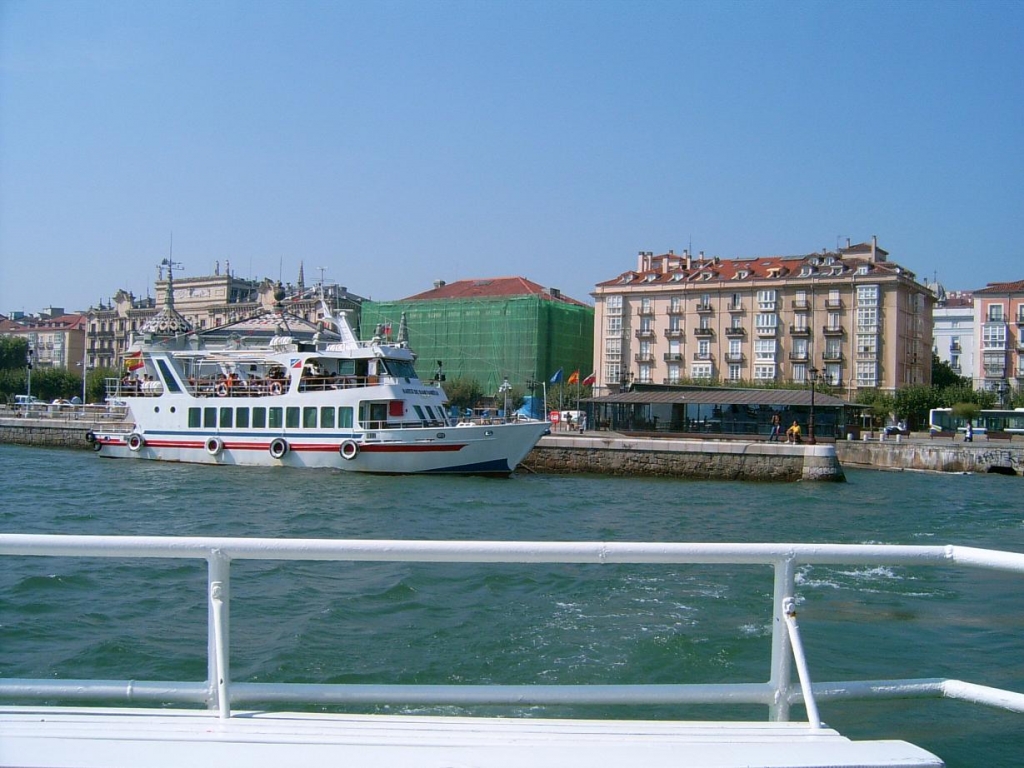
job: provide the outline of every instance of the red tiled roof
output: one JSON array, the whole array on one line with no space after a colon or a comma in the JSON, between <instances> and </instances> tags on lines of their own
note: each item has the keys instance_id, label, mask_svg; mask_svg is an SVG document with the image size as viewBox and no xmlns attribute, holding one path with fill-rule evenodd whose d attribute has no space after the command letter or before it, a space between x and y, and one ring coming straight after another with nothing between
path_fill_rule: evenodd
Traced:
<instances>
[{"instance_id":1,"label":"red tiled roof","mask_svg":"<svg viewBox=\"0 0 1024 768\"><path fill-rule=\"evenodd\" d=\"M995 294L1018 293L1024 293L1024 280L1016 280L1018 281L1006 282L987 283L987 287L973 291L976 294Z\"/></svg>"},{"instance_id":2,"label":"red tiled roof","mask_svg":"<svg viewBox=\"0 0 1024 768\"><path fill-rule=\"evenodd\" d=\"M496 298L519 296L539 296L550 300L583 306L588 306L581 302L548 289L523 277L498 277L469 280L462 280L445 284L428 291L408 297L404 301L459 299Z\"/></svg>"},{"instance_id":3,"label":"red tiled roof","mask_svg":"<svg viewBox=\"0 0 1024 768\"><path fill-rule=\"evenodd\" d=\"M671 263L669 270L655 269L643 272L628 271L610 280L598 283L598 287L628 284L652 284L699 283L704 280L745 282L749 280L768 279L775 277L797 277L805 266L813 267L815 277L829 277L833 267L842 267L844 276L860 266L867 266L871 274L881 275L902 273L912 278L914 274L893 262L875 262L850 256L851 249L846 249L841 253L815 253L804 256L770 256L740 259L700 258L690 257L691 267L686 269L686 256L672 253L651 257L652 263L663 264L666 259ZM823 262L831 256L834 264L828 265Z\"/></svg>"}]
</instances>

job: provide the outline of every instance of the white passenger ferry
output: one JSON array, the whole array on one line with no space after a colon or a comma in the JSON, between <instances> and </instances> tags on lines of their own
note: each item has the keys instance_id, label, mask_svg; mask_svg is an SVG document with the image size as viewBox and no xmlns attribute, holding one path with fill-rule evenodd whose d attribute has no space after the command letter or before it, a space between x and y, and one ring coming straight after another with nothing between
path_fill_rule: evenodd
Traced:
<instances>
[{"instance_id":1,"label":"white passenger ferry","mask_svg":"<svg viewBox=\"0 0 1024 768\"><path fill-rule=\"evenodd\" d=\"M275 310L225 326L197 333L174 309L171 289L164 307L144 328L127 355L129 375L108 388L108 397L127 407L132 428L111 428L86 434L101 456L198 463L267 466L323 467L370 473L441 473L507 475L523 460L549 426L539 421L482 424L462 423L449 416L448 400L439 381L422 382L414 367L416 355L408 346L404 319L394 340L381 328L371 341L358 341L343 314L318 325L284 311L280 289Z\"/></svg>"}]
</instances>

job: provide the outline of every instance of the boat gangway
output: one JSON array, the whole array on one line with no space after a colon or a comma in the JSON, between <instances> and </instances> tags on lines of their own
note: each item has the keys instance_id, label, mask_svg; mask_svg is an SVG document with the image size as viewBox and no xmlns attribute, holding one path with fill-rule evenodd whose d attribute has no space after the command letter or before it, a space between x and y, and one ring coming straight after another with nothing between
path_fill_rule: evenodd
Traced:
<instances>
[{"instance_id":1,"label":"boat gangway","mask_svg":"<svg viewBox=\"0 0 1024 768\"><path fill-rule=\"evenodd\" d=\"M0 534L0 555L5 557L52 557L146 559L196 559L206 561L207 680L198 681L50 679L0 679L0 765L21 767L152 766L221 766L320 765L441 767L454 766L557 768L621 766L793 767L828 766L942 766L941 758L901 740L851 740L823 724L818 703L843 699L948 698L1024 713L1024 694L946 678L820 682L811 678L795 610L797 567L810 564L963 567L1024 574L1024 554L956 546L482 541L344 540ZM245 560L517 564L658 564L765 565L773 575L771 648L767 682L715 684L593 685L389 685L234 682L229 667L232 563ZM341 713L328 711L332 705L440 706L593 704L652 705L746 704L766 707L765 721L585 719ZM806 719L790 719L795 706L802 707Z\"/></svg>"}]
</instances>

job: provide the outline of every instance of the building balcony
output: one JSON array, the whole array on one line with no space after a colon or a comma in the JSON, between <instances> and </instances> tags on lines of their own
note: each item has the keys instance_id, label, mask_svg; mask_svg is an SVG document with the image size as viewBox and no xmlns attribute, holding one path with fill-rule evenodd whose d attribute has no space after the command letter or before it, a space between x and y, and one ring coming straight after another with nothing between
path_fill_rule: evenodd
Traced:
<instances>
[{"instance_id":1,"label":"building balcony","mask_svg":"<svg viewBox=\"0 0 1024 768\"><path fill-rule=\"evenodd\" d=\"M634 332L637 339L654 339L656 336L656 332L652 329L640 329Z\"/></svg>"},{"instance_id":2,"label":"building balcony","mask_svg":"<svg viewBox=\"0 0 1024 768\"><path fill-rule=\"evenodd\" d=\"M728 337L746 337L746 330L741 326L731 326L726 328L724 333Z\"/></svg>"},{"instance_id":3,"label":"building balcony","mask_svg":"<svg viewBox=\"0 0 1024 768\"><path fill-rule=\"evenodd\" d=\"M792 324L789 328L789 332L791 336L800 336L809 337L812 332L810 326L792 326Z\"/></svg>"},{"instance_id":4,"label":"building balcony","mask_svg":"<svg viewBox=\"0 0 1024 768\"><path fill-rule=\"evenodd\" d=\"M670 305L665 313L670 316L671 316L684 314L683 305L678 305L672 306Z\"/></svg>"},{"instance_id":5,"label":"building balcony","mask_svg":"<svg viewBox=\"0 0 1024 768\"><path fill-rule=\"evenodd\" d=\"M714 332L712 328L708 327L698 327L694 329L693 334L695 337L702 338L709 338L713 336Z\"/></svg>"},{"instance_id":6,"label":"building balcony","mask_svg":"<svg viewBox=\"0 0 1024 768\"><path fill-rule=\"evenodd\" d=\"M654 311L652 307L642 307L638 309L638 316L646 316L650 317L655 315Z\"/></svg>"},{"instance_id":7,"label":"building balcony","mask_svg":"<svg viewBox=\"0 0 1024 768\"><path fill-rule=\"evenodd\" d=\"M789 360L795 362L809 362L810 357L808 352L791 352L788 357Z\"/></svg>"},{"instance_id":8,"label":"building balcony","mask_svg":"<svg viewBox=\"0 0 1024 768\"><path fill-rule=\"evenodd\" d=\"M713 312L712 304L708 304L700 303L695 308L696 312L703 314L709 314Z\"/></svg>"},{"instance_id":9,"label":"building balcony","mask_svg":"<svg viewBox=\"0 0 1024 768\"><path fill-rule=\"evenodd\" d=\"M1006 366L985 366L983 370L984 376L987 379L1004 379L1006 374Z\"/></svg>"},{"instance_id":10,"label":"building balcony","mask_svg":"<svg viewBox=\"0 0 1024 768\"><path fill-rule=\"evenodd\" d=\"M693 352L693 361L713 361L713 356L711 352Z\"/></svg>"},{"instance_id":11,"label":"building balcony","mask_svg":"<svg viewBox=\"0 0 1024 768\"><path fill-rule=\"evenodd\" d=\"M844 335L845 331L843 326L824 326L823 329L823 334L826 336L840 336Z\"/></svg>"},{"instance_id":12,"label":"building balcony","mask_svg":"<svg viewBox=\"0 0 1024 768\"><path fill-rule=\"evenodd\" d=\"M684 331L680 328L669 328L664 330L664 336L669 339L682 339L684 336Z\"/></svg>"},{"instance_id":13,"label":"building balcony","mask_svg":"<svg viewBox=\"0 0 1024 768\"><path fill-rule=\"evenodd\" d=\"M961 344L958 342L951 342L949 348L950 352L957 353L961 352L962 350Z\"/></svg>"},{"instance_id":14,"label":"building balcony","mask_svg":"<svg viewBox=\"0 0 1024 768\"><path fill-rule=\"evenodd\" d=\"M684 357L682 353L676 353L668 352L663 355L664 361L669 362L679 362L683 361Z\"/></svg>"},{"instance_id":15,"label":"building balcony","mask_svg":"<svg viewBox=\"0 0 1024 768\"><path fill-rule=\"evenodd\" d=\"M825 304L826 309L832 310L843 309L844 305L842 299L826 299Z\"/></svg>"},{"instance_id":16,"label":"building balcony","mask_svg":"<svg viewBox=\"0 0 1024 768\"><path fill-rule=\"evenodd\" d=\"M844 359L843 352L830 352L826 351L822 357L823 361L827 363L833 363L840 362Z\"/></svg>"},{"instance_id":17,"label":"building balcony","mask_svg":"<svg viewBox=\"0 0 1024 768\"><path fill-rule=\"evenodd\" d=\"M798 300L794 299L791 303L792 309L797 310L803 310L805 311L810 309L812 304L807 300Z\"/></svg>"},{"instance_id":18,"label":"building balcony","mask_svg":"<svg viewBox=\"0 0 1024 768\"><path fill-rule=\"evenodd\" d=\"M727 311L731 313L741 313L745 311L745 309L742 303L730 303L727 308Z\"/></svg>"},{"instance_id":19,"label":"building balcony","mask_svg":"<svg viewBox=\"0 0 1024 768\"><path fill-rule=\"evenodd\" d=\"M639 363L652 363L655 361L655 357L653 353L638 353L634 355L634 360Z\"/></svg>"},{"instance_id":20,"label":"building balcony","mask_svg":"<svg viewBox=\"0 0 1024 768\"><path fill-rule=\"evenodd\" d=\"M745 355L741 352L736 353L726 353L724 356L725 361L728 363L743 363L745 360Z\"/></svg>"}]
</instances>

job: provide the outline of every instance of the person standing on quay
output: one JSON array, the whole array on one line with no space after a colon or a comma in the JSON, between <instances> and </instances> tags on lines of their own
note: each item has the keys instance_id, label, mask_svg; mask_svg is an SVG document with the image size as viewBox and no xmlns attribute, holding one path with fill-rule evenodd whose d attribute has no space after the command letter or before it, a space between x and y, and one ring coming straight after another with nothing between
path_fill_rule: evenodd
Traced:
<instances>
[{"instance_id":1,"label":"person standing on quay","mask_svg":"<svg viewBox=\"0 0 1024 768\"><path fill-rule=\"evenodd\" d=\"M769 441L780 441L781 420L779 414L775 412L771 419L771 429Z\"/></svg>"}]
</instances>

